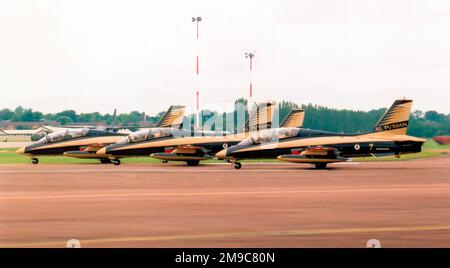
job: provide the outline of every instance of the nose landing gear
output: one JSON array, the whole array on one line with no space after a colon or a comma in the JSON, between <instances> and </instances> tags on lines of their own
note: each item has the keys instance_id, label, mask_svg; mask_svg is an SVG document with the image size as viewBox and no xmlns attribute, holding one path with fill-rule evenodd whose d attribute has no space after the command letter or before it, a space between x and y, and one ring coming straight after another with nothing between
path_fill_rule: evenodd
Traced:
<instances>
[{"instance_id":1,"label":"nose landing gear","mask_svg":"<svg viewBox=\"0 0 450 268\"><path fill-rule=\"evenodd\" d=\"M111 160L107 158L101 158L100 161L102 164L106 164L111 163Z\"/></svg>"},{"instance_id":2,"label":"nose landing gear","mask_svg":"<svg viewBox=\"0 0 450 268\"><path fill-rule=\"evenodd\" d=\"M118 159L111 159L111 162L115 165L120 165L121 163L122 162Z\"/></svg>"},{"instance_id":3,"label":"nose landing gear","mask_svg":"<svg viewBox=\"0 0 450 268\"><path fill-rule=\"evenodd\" d=\"M235 169L240 169L242 166L240 162L235 162L234 161L233 166Z\"/></svg>"},{"instance_id":4,"label":"nose landing gear","mask_svg":"<svg viewBox=\"0 0 450 268\"><path fill-rule=\"evenodd\" d=\"M316 169L326 169L327 165L327 163L316 163L315 165Z\"/></svg>"},{"instance_id":5,"label":"nose landing gear","mask_svg":"<svg viewBox=\"0 0 450 268\"><path fill-rule=\"evenodd\" d=\"M188 166L198 166L200 161L198 160L190 160L186 161Z\"/></svg>"}]
</instances>

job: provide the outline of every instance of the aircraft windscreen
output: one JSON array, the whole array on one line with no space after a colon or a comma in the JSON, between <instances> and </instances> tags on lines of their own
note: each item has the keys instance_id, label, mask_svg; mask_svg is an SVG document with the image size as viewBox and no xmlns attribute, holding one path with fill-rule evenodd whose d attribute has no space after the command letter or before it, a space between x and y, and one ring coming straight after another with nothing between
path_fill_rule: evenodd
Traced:
<instances>
[{"instance_id":1,"label":"aircraft windscreen","mask_svg":"<svg viewBox=\"0 0 450 268\"><path fill-rule=\"evenodd\" d=\"M43 137L36 142L35 144L43 144L47 143L47 137L45 136Z\"/></svg>"},{"instance_id":2,"label":"aircraft windscreen","mask_svg":"<svg viewBox=\"0 0 450 268\"><path fill-rule=\"evenodd\" d=\"M153 128L155 129L151 129L150 132L149 139L159 138L163 137L167 137L172 135L172 129L170 128Z\"/></svg>"},{"instance_id":3,"label":"aircraft windscreen","mask_svg":"<svg viewBox=\"0 0 450 268\"><path fill-rule=\"evenodd\" d=\"M76 138L86 136L89 130L87 129L69 129L71 130L67 130L55 132L49 134L45 137L43 139L45 138L46 142L50 142L49 143Z\"/></svg>"},{"instance_id":4,"label":"aircraft windscreen","mask_svg":"<svg viewBox=\"0 0 450 268\"><path fill-rule=\"evenodd\" d=\"M56 131L58 132L49 133L51 134L47 135L47 142L49 142L50 143L64 140L66 132L67 131Z\"/></svg>"},{"instance_id":5,"label":"aircraft windscreen","mask_svg":"<svg viewBox=\"0 0 450 268\"><path fill-rule=\"evenodd\" d=\"M66 139L70 139L75 138L82 137L86 136L89 130L87 129L71 129L67 131L66 135Z\"/></svg>"},{"instance_id":6,"label":"aircraft windscreen","mask_svg":"<svg viewBox=\"0 0 450 268\"><path fill-rule=\"evenodd\" d=\"M158 138L171 136L172 134L171 128L151 128L153 129L142 130L135 132L131 134L126 138L118 142L119 144L128 143L134 143Z\"/></svg>"},{"instance_id":7,"label":"aircraft windscreen","mask_svg":"<svg viewBox=\"0 0 450 268\"><path fill-rule=\"evenodd\" d=\"M239 146L258 145L256 144L266 143L283 139L296 136L298 134L299 130L298 128L283 128L279 129L268 129L259 131L251 135L238 144Z\"/></svg>"},{"instance_id":8,"label":"aircraft windscreen","mask_svg":"<svg viewBox=\"0 0 450 268\"><path fill-rule=\"evenodd\" d=\"M279 129L278 134L278 139L283 139L293 137L298 135L299 129L300 128L281 128L283 129Z\"/></svg>"},{"instance_id":9,"label":"aircraft windscreen","mask_svg":"<svg viewBox=\"0 0 450 268\"><path fill-rule=\"evenodd\" d=\"M148 136L149 130L143 130L132 133L128 136L130 143L133 143L142 141L146 140Z\"/></svg>"},{"instance_id":10,"label":"aircraft windscreen","mask_svg":"<svg viewBox=\"0 0 450 268\"><path fill-rule=\"evenodd\" d=\"M129 143L129 135L127 136L126 137L122 139L115 143L120 144L125 144Z\"/></svg>"}]
</instances>

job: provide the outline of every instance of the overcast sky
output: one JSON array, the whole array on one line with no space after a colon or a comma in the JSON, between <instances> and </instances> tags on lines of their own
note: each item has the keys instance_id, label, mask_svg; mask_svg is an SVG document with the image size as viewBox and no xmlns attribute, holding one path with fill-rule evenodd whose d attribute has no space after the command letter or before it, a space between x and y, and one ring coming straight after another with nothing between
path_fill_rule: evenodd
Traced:
<instances>
[{"instance_id":1,"label":"overcast sky","mask_svg":"<svg viewBox=\"0 0 450 268\"><path fill-rule=\"evenodd\" d=\"M115 107L121 112L137 110L153 114L165 109L172 104L184 104L192 108L195 102L195 25L191 21L191 16L203 16L200 28L200 87L202 104L221 108L238 98L248 96L249 72L244 52L255 50L253 82L255 100L289 100L299 103L314 103L333 107L365 110L388 106L397 98L411 98L415 101L413 109L434 110L450 114L450 1L378 0L308 0L250 1L238 0L216 1L84 0L1 0L0 8L0 108L22 106L45 112L55 112L67 109L74 109L81 112L112 112Z\"/></svg>"}]
</instances>

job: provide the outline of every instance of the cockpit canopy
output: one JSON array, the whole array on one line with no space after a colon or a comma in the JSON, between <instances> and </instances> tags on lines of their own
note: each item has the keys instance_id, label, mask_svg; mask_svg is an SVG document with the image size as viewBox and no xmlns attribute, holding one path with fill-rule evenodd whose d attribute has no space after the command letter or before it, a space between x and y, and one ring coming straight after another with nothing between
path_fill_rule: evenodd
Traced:
<instances>
[{"instance_id":1,"label":"cockpit canopy","mask_svg":"<svg viewBox=\"0 0 450 268\"><path fill-rule=\"evenodd\" d=\"M68 129L70 130L66 130L54 132L47 135L43 137L39 140L35 144L40 144L51 143L60 141L65 140L77 138L86 136L89 130L90 129Z\"/></svg>"},{"instance_id":2,"label":"cockpit canopy","mask_svg":"<svg viewBox=\"0 0 450 268\"><path fill-rule=\"evenodd\" d=\"M275 129L268 129L262 130L252 134L237 145L241 146L258 145L256 144L266 143L279 140L297 136L299 129L297 128L279 128Z\"/></svg>"},{"instance_id":3,"label":"cockpit canopy","mask_svg":"<svg viewBox=\"0 0 450 268\"><path fill-rule=\"evenodd\" d=\"M118 144L133 143L164 137L167 137L172 135L172 129L170 128L152 128L150 129L142 130L132 133L125 138L119 141Z\"/></svg>"}]
</instances>

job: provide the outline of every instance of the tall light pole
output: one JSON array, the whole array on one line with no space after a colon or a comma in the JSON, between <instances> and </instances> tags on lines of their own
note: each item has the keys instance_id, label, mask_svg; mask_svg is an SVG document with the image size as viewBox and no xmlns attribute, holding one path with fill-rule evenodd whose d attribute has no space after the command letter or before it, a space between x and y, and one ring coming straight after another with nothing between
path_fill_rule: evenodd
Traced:
<instances>
[{"instance_id":1,"label":"tall light pole","mask_svg":"<svg viewBox=\"0 0 450 268\"><path fill-rule=\"evenodd\" d=\"M255 52L253 51L254 52L245 53L245 58L248 58L249 60L250 79L250 85L249 92L250 102L253 96L252 75L253 63L253 59L255 56Z\"/></svg>"},{"instance_id":2,"label":"tall light pole","mask_svg":"<svg viewBox=\"0 0 450 268\"><path fill-rule=\"evenodd\" d=\"M192 23L193 21L196 25L196 84L197 82L196 89L196 109L197 113L196 118L197 116L196 125L198 128L199 126L200 121L199 106L199 93L200 95L199 88L199 22L203 21L201 17L192 17Z\"/></svg>"}]
</instances>

